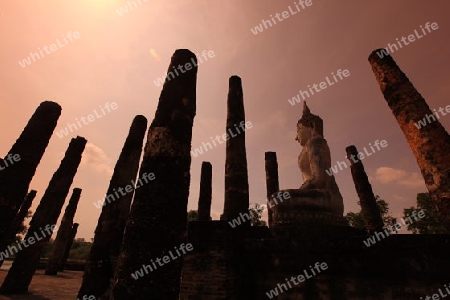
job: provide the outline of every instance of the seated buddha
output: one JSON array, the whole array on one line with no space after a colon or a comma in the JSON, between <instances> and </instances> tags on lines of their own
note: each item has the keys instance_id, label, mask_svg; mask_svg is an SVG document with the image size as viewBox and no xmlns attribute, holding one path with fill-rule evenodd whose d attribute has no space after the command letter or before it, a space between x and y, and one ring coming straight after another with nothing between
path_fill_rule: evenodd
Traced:
<instances>
[{"instance_id":1,"label":"seated buddha","mask_svg":"<svg viewBox=\"0 0 450 300\"><path fill-rule=\"evenodd\" d=\"M298 165L303 178L303 184L297 189L282 190L290 193L290 198L281 202L273 198L275 194L269 199L269 203L272 207L271 212L275 222L280 223L295 223L296 213L298 218L304 218L306 212L312 212L323 213L328 216L332 215L340 218L343 214L343 200L333 175L329 176L326 172L331 166L331 162L330 151L327 143L323 136L323 120L318 116L312 114L306 104L304 103L302 118L297 122L297 134L296 139L303 148L298 158Z\"/></svg>"}]
</instances>

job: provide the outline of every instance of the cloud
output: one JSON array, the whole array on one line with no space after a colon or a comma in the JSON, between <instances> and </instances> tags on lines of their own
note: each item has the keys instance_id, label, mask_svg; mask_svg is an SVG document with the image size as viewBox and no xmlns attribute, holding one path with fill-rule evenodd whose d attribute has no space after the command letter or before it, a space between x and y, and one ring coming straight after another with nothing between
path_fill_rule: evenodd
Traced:
<instances>
[{"instance_id":1,"label":"cloud","mask_svg":"<svg viewBox=\"0 0 450 300\"><path fill-rule=\"evenodd\" d=\"M426 186L422 177L419 173L404 171L406 170L392 168L388 167L381 167L376 170L374 175L373 180L377 181L382 184L394 184L403 186L411 188L421 188Z\"/></svg>"},{"instance_id":2,"label":"cloud","mask_svg":"<svg viewBox=\"0 0 450 300\"><path fill-rule=\"evenodd\" d=\"M113 173L113 169L109 166L110 160L102 149L91 143L87 143L82 157L81 165L90 168L96 172L110 177Z\"/></svg>"},{"instance_id":3,"label":"cloud","mask_svg":"<svg viewBox=\"0 0 450 300\"><path fill-rule=\"evenodd\" d=\"M393 195L392 198L394 200L398 203L398 202L402 202L407 203L411 200L407 198L399 195Z\"/></svg>"},{"instance_id":4,"label":"cloud","mask_svg":"<svg viewBox=\"0 0 450 300\"><path fill-rule=\"evenodd\" d=\"M252 128L248 129L249 133L247 133L248 138L251 141L262 140L267 141L267 136L268 132L288 132L288 137L292 137L292 140L295 144L294 138L296 135L296 120L293 125L288 122L289 118L286 112L287 111L278 110L271 112L271 114L257 120L253 120L246 117L246 121L252 121ZM280 138L284 138L280 135L275 135L270 139Z\"/></svg>"}]
</instances>

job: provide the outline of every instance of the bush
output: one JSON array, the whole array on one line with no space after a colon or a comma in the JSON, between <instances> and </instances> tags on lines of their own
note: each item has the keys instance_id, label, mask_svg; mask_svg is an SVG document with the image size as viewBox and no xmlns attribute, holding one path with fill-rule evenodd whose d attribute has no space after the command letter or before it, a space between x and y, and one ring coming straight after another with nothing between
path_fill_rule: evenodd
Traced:
<instances>
[{"instance_id":1,"label":"bush","mask_svg":"<svg viewBox=\"0 0 450 300\"><path fill-rule=\"evenodd\" d=\"M86 242L84 238L77 238L79 239L75 239L72 245L71 249L69 253L69 259L79 259L84 260L89 258L89 255L92 244L91 242Z\"/></svg>"}]
</instances>

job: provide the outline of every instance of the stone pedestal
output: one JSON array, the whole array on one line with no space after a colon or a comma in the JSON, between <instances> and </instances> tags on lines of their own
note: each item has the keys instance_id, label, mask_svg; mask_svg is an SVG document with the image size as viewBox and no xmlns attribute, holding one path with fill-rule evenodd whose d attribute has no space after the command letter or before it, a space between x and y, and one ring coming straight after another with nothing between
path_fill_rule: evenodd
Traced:
<instances>
[{"instance_id":1,"label":"stone pedestal","mask_svg":"<svg viewBox=\"0 0 450 300\"><path fill-rule=\"evenodd\" d=\"M198 221L190 222L188 226L188 242L193 245L194 251L187 253L184 258L180 294L179 300L187 300L194 299L198 300L221 299L249 299L245 294L249 287L242 288L242 261L241 254L243 251L241 242L238 242L240 234L225 221Z\"/></svg>"},{"instance_id":2,"label":"stone pedestal","mask_svg":"<svg viewBox=\"0 0 450 300\"><path fill-rule=\"evenodd\" d=\"M272 227L283 226L297 227L300 226L348 226L348 223L342 215L336 212L339 208L332 202L331 198L325 197L319 190L313 189L306 191L295 189L285 189L271 195L271 196L268 204L272 212Z\"/></svg>"}]
</instances>

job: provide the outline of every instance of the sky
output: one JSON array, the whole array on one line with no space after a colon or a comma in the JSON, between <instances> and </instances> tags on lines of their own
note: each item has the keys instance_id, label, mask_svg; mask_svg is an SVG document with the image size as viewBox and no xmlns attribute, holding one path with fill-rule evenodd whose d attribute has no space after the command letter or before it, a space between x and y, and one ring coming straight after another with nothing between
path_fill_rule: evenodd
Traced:
<instances>
[{"instance_id":1,"label":"sky","mask_svg":"<svg viewBox=\"0 0 450 300\"><path fill-rule=\"evenodd\" d=\"M416 193L426 191L422 176L412 153L376 82L367 58L373 50L384 47L418 31L420 38L391 52L393 57L433 110L450 105L445 90L450 80L446 54L450 52L450 22L448 18L449 1L374 0L312 1L302 7L293 1L248 0L244 1L187 0L183 1L143 0L79 0L75 1L31 0L2 1L0 5L1 72L0 107L0 153L7 153L40 103L46 100L54 101L62 105L62 115L29 188L38 191L32 210L36 208L72 137L82 136L89 140L72 187L83 189L75 219L80 225L77 237L89 240L93 237L100 211L93 204L105 196L113 169L135 115L144 115L152 123L161 90L157 83L159 78L165 75L175 49L189 49L199 57L203 53L214 53L199 65L197 80L197 109L193 130L192 150L211 138L225 133L228 78L236 74L242 78L246 119L253 124L245 133L249 174L250 203L264 204L266 192L264 162L264 153L272 150L278 154L280 189L299 188L303 180L296 162L302 147L295 141L297 122L301 115L303 103L291 104L287 101L314 84L318 84L339 71L348 70L347 76L308 98L307 102L312 112L324 119L324 136L330 148L332 164L345 160L345 147L355 144L361 152L365 146L371 155L362 160L375 193L388 202L394 217L401 217L403 209L415 205ZM188 209L197 209L201 162L210 161L213 167L213 195L211 212L213 219L218 219L223 210L224 186L225 143L192 158L190 191ZM360 210L349 167L334 175L344 200L345 213ZM104 108L108 103L118 107L67 135L60 133L67 125ZM371 153L369 142L373 145L376 140L386 140L387 146ZM420 28L436 21L438 28L424 35ZM446 129L450 128L450 116L443 116L439 119ZM263 19L267 26L255 34ZM273 16L272 27L267 23Z\"/></svg>"}]
</instances>

